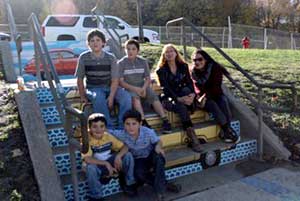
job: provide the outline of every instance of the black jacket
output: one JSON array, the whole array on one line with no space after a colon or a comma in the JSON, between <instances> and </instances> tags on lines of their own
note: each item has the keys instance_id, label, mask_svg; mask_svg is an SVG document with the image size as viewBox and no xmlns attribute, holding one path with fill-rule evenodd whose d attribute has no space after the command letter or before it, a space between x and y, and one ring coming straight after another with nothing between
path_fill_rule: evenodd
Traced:
<instances>
[{"instance_id":1,"label":"black jacket","mask_svg":"<svg viewBox=\"0 0 300 201\"><path fill-rule=\"evenodd\" d=\"M187 88L192 92L190 93L194 93L193 81L192 80L190 76L189 68L187 64L177 64L177 70L176 75L173 74L170 69L168 65L162 67L156 72L158 76L160 82L160 86L162 87L165 98L170 98L174 101L176 102L177 101L177 97L179 97L183 96L182 91L183 88Z\"/></svg>"}]
</instances>

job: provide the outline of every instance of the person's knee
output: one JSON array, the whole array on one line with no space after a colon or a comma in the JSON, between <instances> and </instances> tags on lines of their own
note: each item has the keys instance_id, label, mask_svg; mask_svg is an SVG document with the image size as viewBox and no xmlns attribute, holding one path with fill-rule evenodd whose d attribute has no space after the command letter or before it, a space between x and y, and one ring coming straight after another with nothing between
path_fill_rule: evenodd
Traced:
<instances>
[{"instance_id":1,"label":"person's knee","mask_svg":"<svg viewBox=\"0 0 300 201\"><path fill-rule=\"evenodd\" d=\"M101 174L101 170L98 169L97 165L93 164L87 164L86 169L87 175L95 176L99 174Z\"/></svg>"},{"instance_id":2,"label":"person's knee","mask_svg":"<svg viewBox=\"0 0 300 201\"><path fill-rule=\"evenodd\" d=\"M120 89L117 90L119 90L118 93L119 93L117 97L115 98L117 98L117 102L121 105L125 105L125 107L128 103L129 104L131 105L132 103L132 99L129 93L124 90Z\"/></svg>"},{"instance_id":3,"label":"person's knee","mask_svg":"<svg viewBox=\"0 0 300 201\"><path fill-rule=\"evenodd\" d=\"M122 163L123 161L124 165L129 166L129 165L134 163L134 159L131 153L129 152L128 152L123 156Z\"/></svg>"}]
</instances>

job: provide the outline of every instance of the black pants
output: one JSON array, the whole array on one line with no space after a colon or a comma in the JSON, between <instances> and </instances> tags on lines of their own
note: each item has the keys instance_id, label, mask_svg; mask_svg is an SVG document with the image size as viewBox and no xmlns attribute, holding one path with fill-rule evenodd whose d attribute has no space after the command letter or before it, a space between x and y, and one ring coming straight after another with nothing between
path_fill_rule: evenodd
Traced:
<instances>
[{"instance_id":1,"label":"black pants","mask_svg":"<svg viewBox=\"0 0 300 201\"><path fill-rule=\"evenodd\" d=\"M212 113L217 122L222 126L226 124L230 124L230 123L232 119L232 114L230 108L228 99L225 95L221 95L220 97L212 99L208 98L205 104L204 109L205 110Z\"/></svg>"},{"instance_id":2,"label":"black pants","mask_svg":"<svg viewBox=\"0 0 300 201\"><path fill-rule=\"evenodd\" d=\"M156 193L163 193L165 190L166 183L165 170L165 158L160 154L158 154L153 150L147 158L141 158L135 159L135 168L134 173L136 181L139 185L146 183L152 186L153 186L154 189Z\"/></svg>"}]
</instances>

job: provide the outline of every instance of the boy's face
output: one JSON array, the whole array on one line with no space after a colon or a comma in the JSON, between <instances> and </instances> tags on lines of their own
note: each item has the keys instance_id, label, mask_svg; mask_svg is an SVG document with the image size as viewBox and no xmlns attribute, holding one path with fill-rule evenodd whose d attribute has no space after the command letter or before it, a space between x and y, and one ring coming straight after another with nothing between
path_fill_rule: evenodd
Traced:
<instances>
[{"instance_id":1,"label":"boy's face","mask_svg":"<svg viewBox=\"0 0 300 201\"><path fill-rule=\"evenodd\" d=\"M90 127L90 132L93 137L97 139L101 139L106 129L105 123L101 121L96 121L98 122L92 122L91 126Z\"/></svg>"},{"instance_id":2,"label":"boy's face","mask_svg":"<svg viewBox=\"0 0 300 201\"><path fill-rule=\"evenodd\" d=\"M124 123L125 131L131 135L133 136L137 136L139 133L139 129L141 125L141 122L139 122L134 118L127 118Z\"/></svg>"},{"instance_id":3,"label":"boy's face","mask_svg":"<svg viewBox=\"0 0 300 201\"><path fill-rule=\"evenodd\" d=\"M92 51L97 53L100 52L105 44L104 40L103 42L101 38L97 36L93 36L88 43L88 45L91 49Z\"/></svg>"},{"instance_id":4,"label":"boy's face","mask_svg":"<svg viewBox=\"0 0 300 201\"><path fill-rule=\"evenodd\" d=\"M138 51L137 47L133 44L128 44L126 47L126 53L129 59L135 59L137 56L139 51Z\"/></svg>"}]
</instances>

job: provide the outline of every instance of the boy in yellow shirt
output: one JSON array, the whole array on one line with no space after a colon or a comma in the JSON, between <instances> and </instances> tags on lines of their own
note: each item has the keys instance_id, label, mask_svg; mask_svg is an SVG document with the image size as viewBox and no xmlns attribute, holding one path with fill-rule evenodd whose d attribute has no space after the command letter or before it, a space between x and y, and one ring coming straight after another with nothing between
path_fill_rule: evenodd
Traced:
<instances>
[{"instance_id":1,"label":"boy in yellow shirt","mask_svg":"<svg viewBox=\"0 0 300 201\"><path fill-rule=\"evenodd\" d=\"M90 201L99 201L103 200L101 186L102 186L100 178L104 177L102 176L110 177L115 173L120 172L124 173L126 185L124 187L124 191L129 194L134 194L134 186L135 182L134 177L134 160L132 155L124 149L120 149L123 147L123 143L116 139L116 138L105 131L106 129L107 122L103 114L95 113L90 115L88 119L89 135L89 149L88 153L84 154L83 157L84 161L88 164L86 169L89 191Z\"/></svg>"}]
</instances>

